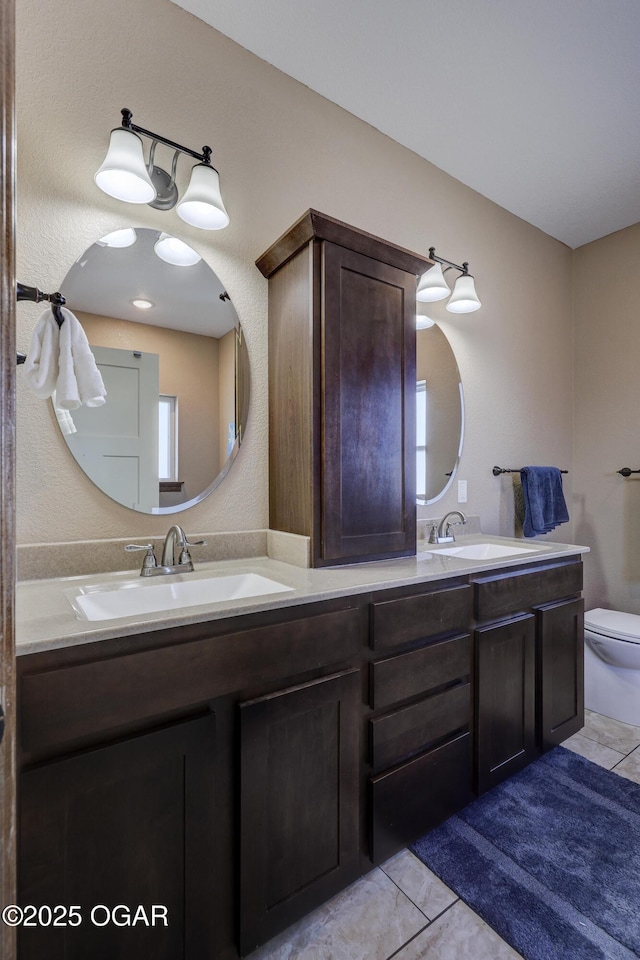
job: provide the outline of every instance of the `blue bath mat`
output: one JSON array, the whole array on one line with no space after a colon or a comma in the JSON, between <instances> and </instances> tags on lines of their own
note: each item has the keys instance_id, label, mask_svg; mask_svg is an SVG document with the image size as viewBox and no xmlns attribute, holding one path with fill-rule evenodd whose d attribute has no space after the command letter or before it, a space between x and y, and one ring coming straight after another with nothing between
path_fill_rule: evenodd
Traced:
<instances>
[{"instance_id":1,"label":"blue bath mat","mask_svg":"<svg viewBox=\"0 0 640 960\"><path fill-rule=\"evenodd\" d=\"M559 746L473 803L414 844L411 850L526 960L633 960L640 957L640 786L606 770Z\"/></svg>"}]
</instances>

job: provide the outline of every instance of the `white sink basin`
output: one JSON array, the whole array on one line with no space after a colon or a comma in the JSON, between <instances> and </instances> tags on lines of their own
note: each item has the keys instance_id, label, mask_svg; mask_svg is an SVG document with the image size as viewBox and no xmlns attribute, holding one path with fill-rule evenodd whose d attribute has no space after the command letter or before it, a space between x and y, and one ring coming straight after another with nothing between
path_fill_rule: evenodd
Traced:
<instances>
[{"instance_id":1,"label":"white sink basin","mask_svg":"<svg viewBox=\"0 0 640 960\"><path fill-rule=\"evenodd\" d=\"M520 547L507 544L483 543L476 543L465 545L459 545L448 547L434 546L431 552L464 559L479 560L489 560L538 552L539 548L535 547Z\"/></svg>"},{"instance_id":2,"label":"white sink basin","mask_svg":"<svg viewBox=\"0 0 640 960\"><path fill-rule=\"evenodd\" d=\"M91 586L66 592L78 619L97 621L149 614L192 606L287 592L293 588L254 573L242 573L234 575L178 580L169 575L164 579L143 579L106 586Z\"/></svg>"}]
</instances>

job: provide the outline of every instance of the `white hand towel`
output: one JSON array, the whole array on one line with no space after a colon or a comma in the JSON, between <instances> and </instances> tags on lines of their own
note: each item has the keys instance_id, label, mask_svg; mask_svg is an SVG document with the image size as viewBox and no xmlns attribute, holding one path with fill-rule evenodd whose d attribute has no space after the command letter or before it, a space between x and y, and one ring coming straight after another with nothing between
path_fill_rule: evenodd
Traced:
<instances>
[{"instance_id":1,"label":"white hand towel","mask_svg":"<svg viewBox=\"0 0 640 960\"><path fill-rule=\"evenodd\" d=\"M80 406L96 407L105 404L106 391L102 377L98 369L82 326L73 313L66 308L62 308L64 322L60 330L59 373L56 385L57 406L65 410L75 409Z\"/></svg>"},{"instance_id":2,"label":"white hand towel","mask_svg":"<svg viewBox=\"0 0 640 960\"><path fill-rule=\"evenodd\" d=\"M54 411L59 424L60 429L63 435L70 435L78 431L69 411L61 408L57 404L57 399L55 391L52 395L52 402L54 407Z\"/></svg>"},{"instance_id":3,"label":"white hand towel","mask_svg":"<svg viewBox=\"0 0 640 960\"><path fill-rule=\"evenodd\" d=\"M33 333L27 358L23 367L25 382L38 399L46 399L53 394L59 374L59 336L60 332L52 312L49 307L39 319Z\"/></svg>"}]
</instances>

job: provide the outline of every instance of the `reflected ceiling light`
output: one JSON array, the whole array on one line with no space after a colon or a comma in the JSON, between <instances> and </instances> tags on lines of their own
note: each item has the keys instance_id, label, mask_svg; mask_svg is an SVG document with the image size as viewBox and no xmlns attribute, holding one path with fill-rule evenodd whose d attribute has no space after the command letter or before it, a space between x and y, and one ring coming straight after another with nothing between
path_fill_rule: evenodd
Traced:
<instances>
[{"instance_id":1,"label":"reflected ceiling light","mask_svg":"<svg viewBox=\"0 0 640 960\"><path fill-rule=\"evenodd\" d=\"M146 299L139 298L141 299L134 299L130 302L139 309L143 309L144 310L152 308L155 304L151 301Z\"/></svg>"},{"instance_id":2,"label":"reflected ceiling light","mask_svg":"<svg viewBox=\"0 0 640 960\"><path fill-rule=\"evenodd\" d=\"M211 165L211 148L205 145L199 153L157 134L133 124L131 110L122 108L122 126L112 131L107 156L94 177L97 186L109 195L127 202L148 204L156 209L170 210L179 202L175 176L178 158L182 152L199 161L193 168L189 185L177 209L178 215L186 222L203 229L214 230L228 226L229 218L221 196L218 171ZM174 150L174 154L170 174L154 163L156 147L160 142ZM148 162L144 158L142 136L151 140Z\"/></svg>"},{"instance_id":3,"label":"reflected ceiling light","mask_svg":"<svg viewBox=\"0 0 640 960\"><path fill-rule=\"evenodd\" d=\"M132 228L124 228L112 232L102 238L97 243L102 246L107 246L115 248L125 248L134 244L136 240L136 231Z\"/></svg>"},{"instance_id":4,"label":"reflected ceiling light","mask_svg":"<svg viewBox=\"0 0 640 960\"><path fill-rule=\"evenodd\" d=\"M416 329L424 329L429 328L435 325L435 321L426 315L416 314Z\"/></svg>"},{"instance_id":5,"label":"reflected ceiling light","mask_svg":"<svg viewBox=\"0 0 640 960\"><path fill-rule=\"evenodd\" d=\"M159 239L154 246L154 250L157 256L162 260L167 263L178 266L187 266L196 264L201 260L201 256L190 246L182 240L164 233L162 233Z\"/></svg>"},{"instance_id":6,"label":"reflected ceiling light","mask_svg":"<svg viewBox=\"0 0 640 960\"><path fill-rule=\"evenodd\" d=\"M436 255L434 246L429 249L429 258L435 261L435 265L428 270L420 277L416 295L416 299L421 302L433 302L450 297L446 307L447 311L459 314L473 312L481 307L481 303L476 293L473 276L468 272L469 265L466 261L461 266ZM452 293L445 279L443 273L451 269L456 269L461 274L457 279ZM442 269L442 264L447 264L444 272Z\"/></svg>"}]
</instances>

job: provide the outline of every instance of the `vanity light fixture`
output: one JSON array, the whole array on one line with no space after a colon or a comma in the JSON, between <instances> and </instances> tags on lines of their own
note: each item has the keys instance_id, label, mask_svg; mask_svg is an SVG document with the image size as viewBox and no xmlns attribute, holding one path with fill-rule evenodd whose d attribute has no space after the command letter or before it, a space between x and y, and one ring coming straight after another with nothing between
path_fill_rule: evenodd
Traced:
<instances>
[{"instance_id":1,"label":"vanity light fixture","mask_svg":"<svg viewBox=\"0 0 640 960\"><path fill-rule=\"evenodd\" d=\"M200 255L189 245L183 241L163 232L154 246L154 250L157 256L166 263L177 266L189 266L194 265L202 259Z\"/></svg>"},{"instance_id":2,"label":"vanity light fixture","mask_svg":"<svg viewBox=\"0 0 640 960\"><path fill-rule=\"evenodd\" d=\"M200 228L210 230L222 229L228 225L229 218L221 196L218 171L211 165L211 148L205 145L200 153L132 123L132 112L127 108L122 108L122 126L112 130L107 156L94 177L97 186L110 196L131 203L145 203L156 209L169 210L177 205L177 213L185 222ZM191 156L199 162L193 166L189 186L179 203L175 176L178 158L181 153ZM170 173L155 165L154 160L158 142L175 150ZM142 137L148 137L151 141L148 161L145 162Z\"/></svg>"},{"instance_id":3,"label":"vanity light fixture","mask_svg":"<svg viewBox=\"0 0 640 960\"><path fill-rule=\"evenodd\" d=\"M481 303L476 293L473 276L468 272L469 265L466 261L461 266L436 255L434 246L429 249L429 258L435 261L435 266L426 271L420 278L415 299L421 302L434 302L450 297L446 307L447 311L458 314L473 312L481 307ZM461 275L457 278L452 292L443 274L450 269L456 269ZM441 264L447 264L444 272Z\"/></svg>"}]
</instances>

